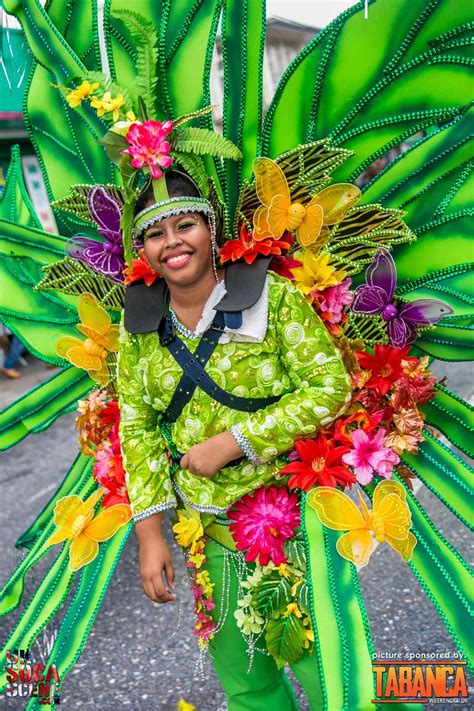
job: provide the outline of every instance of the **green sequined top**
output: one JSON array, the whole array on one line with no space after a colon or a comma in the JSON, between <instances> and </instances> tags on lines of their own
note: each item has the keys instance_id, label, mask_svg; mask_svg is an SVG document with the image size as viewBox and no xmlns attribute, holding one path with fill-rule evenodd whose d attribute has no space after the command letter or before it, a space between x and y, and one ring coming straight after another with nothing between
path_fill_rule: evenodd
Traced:
<instances>
[{"instance_id":1,"label":"green sequined top","mask_svg":"<svg viewBox=\"0 0 474 711\"><path fill-rule=\"evenodd\" d=\"M185 453L190 447L237 425L239 432L260 462L253 463L247 458L237 465L223 468L212 478L202 478L179 468L172 478L166 442L160 430L160 420L183 373L171 354L160 343L156 332L132 335L121 326L121 339L118 363L118 387L121 416L120 435L128 491L135 521L176 505L178 496L196 509L208 513L222 513L239 498L273 479L286 462L280 455L289 451L296 440L313 435L343 412L350 398L349 379L338 351L320 319L298 290L287 279L268 273L268 323L264 339L260 342L241 341L236 333L228 343L219 342L206 366L206 371L221 388L240 397L260 397L281 396L279 400L253 413L237 411L220 404L198 388L170 430L178 452ZM194 351L199 341L179 335L190 351Z\"/></svg>"}]
</instances>

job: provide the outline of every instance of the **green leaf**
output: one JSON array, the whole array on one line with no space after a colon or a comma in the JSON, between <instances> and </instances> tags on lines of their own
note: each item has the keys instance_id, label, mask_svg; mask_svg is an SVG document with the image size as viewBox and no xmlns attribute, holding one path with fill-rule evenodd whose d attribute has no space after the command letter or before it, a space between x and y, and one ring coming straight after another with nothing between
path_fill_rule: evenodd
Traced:
<instances>
[{"instance_id":1,"label":"green leaf","mask_svg":"<svg viewBox=\"0 0 474 711\"><path fill-rule=\"evenodd\" d=\"M255 607L260 614L264 617L268 617L285 608L292 600L291 587L287 579L277 572L264 576L258 584L254 592L254 599Z\"/></svg>"},{"instance_id":2,"label":"green leaf","mask_svg":"<svg viewBox=\"0 0 474 711\"><path fill-rule=\"evenodd\" d=\"M125 137L113 131L109 131L98 141L100 145L104 147L109 158L114 164L119 165L126 156L124 156L120 153L127 148L128 144Z\"/></svg>"},{"instance_id":3,"label":"green leaf","mask_svg":"<svg viewBox=\"0 0 474 711\"><path fill-rule=\"evenodd\" d=\"M180 117L174 121L174 130L189 122L196 119L211 113L215 106L208 106L201 109L191 112Z\"/></svg>"},{"instance_id":4,"label":"green leaf","mask_svg":"<svg viewBox=\"0 0 474 711\"><path fill-rule=\"evenodd\" d=\"M287 558L287 562L298 569L302 570L306 570L306 559L305 544L302 537L295 536L287 541L285 545L285 554Z\"/></svg>"},{"instance_id":5,"label":"green leaf","mask_svg":"<svg viewBox=\"0 0 474 711\"><path fill-rule=\"evenodd\" d=\"M268 650L277 662L280 660L290 664L296 662L304 653L305 629L301 619L292 614L287 616L280 615L277 619L270 619L266 625L265 639Z\"/></svg>"},{"instance_id":6,"label":"green leaf","mask_svg":"<svg viewBox=\"0 0 474 711\"><path fill-rule=\"evenodd\" d=\"M297 588L297 593L296 600L297 598L297 603L301 611L310 616L310 607L311 603L310 598L310 592L309 585L305 579Z\"/></svg>"},{"instance_id":7,"label":"green leaf","mask_svg":"<svg viewBox=\"0 0 474 711\"><path fill-rule=\"evenodd\" d=\"M171 134L172 144L172 149L179 152L192 153L199 155L207 155L219 157L223 157L235 160L241 158L241 152L232 142L224 138L218 134L208 130L194 127L187 127L179 130Z\"/></svg>"},{"instance_id":8,"label":"green leaf","mask_svg":"<svg viewBox=\"0 0 474 711\"><path fill-rule=\"evenodd\" d=\"M24 182L21 164L20 150L18 145L14 145L11 150L11 158L6 177L4 187L0 195L0 218L5 219L13 223L17 223L27 227L42 229L42 226L36 214Z\"/></svg>"},{"instance_id":9,"label":"green leaf","mask_svg":"<svg viewBox=\"0 0 474 711\"><path fill-rule=\"evenodd\" d=\"M184 153L176 151L172 151L170 154L174 161L176 161L182 168L196 183L202 195L206 196L209 189L209 181L205 166L202 157L191 153Z\"/></svg>"}]
</instances>

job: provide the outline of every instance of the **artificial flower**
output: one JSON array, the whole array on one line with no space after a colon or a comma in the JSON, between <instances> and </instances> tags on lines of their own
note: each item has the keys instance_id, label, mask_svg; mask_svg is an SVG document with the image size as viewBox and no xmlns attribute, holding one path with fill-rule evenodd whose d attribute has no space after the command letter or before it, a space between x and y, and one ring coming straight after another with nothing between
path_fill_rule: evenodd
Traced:
<instances>
[{"instance_id":1,"label":"artificial flower","mask_svg":"<svg viewBox=\"0 0 474 711\"><path fill-rule=\"evenodd\" d=\"M252 232L248 232L245 224L242 224L239 235L239 239L228 240L223 247L220 248L218 255L222 264L229 260L236 261L243 258L247 264L252 264L260 253L265 256L271 255L281 255L283 251L288 250L292 244L289 241L270 238L260 241L254 241Z\"/></svg>"},{"instance_id":2,"label":"artificial flower","mask_svg":"<svg viewBox=\"0 0 474 711\"><path fill-rule=\"evenodd\" d=\"M342 460L353 468L356 478L359 483L364 485L371 482L375 473L386 478L391 478L393 468L400 460L397 454L385 445L386 441L386 431L383 429L378 430L375 435L365 432L361 429L356 429L352 434L352 439L353 449L342 456Z\"/></svg>"},{"instance_id":3,"label":"artificial flower","mask_svg":"<svg viewBox=\"0 0 474 711\"><path fill-rule=\"evenodd\" d=\"M133 168L140 169L145 166L148 167L152 178L157 179L163 175L162 168L166 169L172 165L172 159L169 155L171 148L170 142L165 139L173 129L173 121L168 121L162 122L154 120L148 120L142 123L133 123L130 127L125 137L129 144L128 148L121 152L123 155L128 154L132 157L131 164Z\"/></svg>"},{"instance_id":4,"label":"artificial flower","mask_svg":"<svg viewBox=\"0 0 474 711\"><path fill-rule=\"evenodd\" d=\"M347 274L342 270L338 270L331 261L331 255L327 252L323 252L316 256L309 250L304 250L302 256L302 266L291 269L297 286L302 293L307 296L316 291L322 291L329 287L334 286L343 280ZM299 252L295 255L299 258L302 254Z\"/></svg>"},{"instance_id":5,"label":"artificial flower","mask_svg":"<svg viewBox=\"0 0 474 711\"><path fill-rule=\"evenodd\" d=\"M103 94L102 98L94 97L91 101L91 106L96 109L97 116L101 117L106 113L112 113L112 120L116 123L120 115L120 108L125 105L125 100L122 94L118 94L116 97L112 97L111 92L108 91Z\"/></svg>"},{"instance_id":6,"label":"artificial flower","mask_svg":"<svg viewBox=\"0 0 474 711\"><path fill-rule=\"evenodd\" d=\"M396 381L402 376L402 361L405 360L409 350L409 345L402 348L395 348L391 346L379 345L374 345L374 354L364 353L356 353L360 367L371 372L371 376L365 384L367 388L374 388L381 396L385 396L392 385Z\"/></svg>"},{"instance_id":7,"label":"artificial flower","mask_svg":"<svg viewBox=\"0 0 474 711\"><path fill-rule=\"evenodd\" d=\"M234 616L237 621L237 625L241 630L244 635L248 636L260 633L265 622L264 618L252 607L252 595L248 594L238 600L237 604L238 606L234 612Z\"/></svg>"},{"instance_id":8,"label":"artificial flower","mask_svg":"<svg viewBox=\"0 0 474 711\"><path fill-rule=\"evenodd\" d=\"M398 454L402 454L404 450L414 453L418 453L418 443L423 441L422 430L424 423L423 419L420 413L415 407L411 409L403 409L393 414L393 422L395 429L389 433L386 441L386 445L392 448Z\"/></svg>"},{"instance_id":9,"label":"artificial flower","mask_svg":"<svg viewBox=\"0 0 474 711\"><path fill-rule=\"evenodd\" d=\"M105 509L94 518L94 507L105 491L100 487L84 502L78 495L65 496L57 502L54 511L54 519L57 529L48 539L45 544L47 547L67 540L71 541L69 553L69 567L72 571L76 571L93 560L98 555L99 543L107 540L112 537L119 528L130 520L131 516L130 506L126 504L119 504Z\"/></svg>"},{"instance_id":10,"label":"artificial flower","mask_svg":"<svg viewBox=\"0 0 474 711\"><path fill-rule=\"evenodd\" d=\"M341 461L342 456L350 450L347 446L334 447L321 432L316 438L303 441L298 441L294 444L300 460L287 465L280 471L280 475L292 474L287 486L292 489L297 488L307 491L316 485L335 487L339 485L351 487L356 480L354 475Z\"/></svg>"},{"instance_id":11,"label":"artificial flower","mask_svg":"<svg viewBox=\"0 0 474 711\"><path fill-rule=\"evenodd\" d=\"M139 258L132 259L132 268L126 267L123 272L125 276L124 285L127 286L137 281L143 280L148 287L159 277L159 274L151 268L145 256L144 249L139 249Z\"/></svg>"},{"instance_id":12,"label":"artificial flower","mask_svg":"<svg viewBox=\"0 0 474 711\"><path fill-rule=\"evenodd\" d=\"M302 614L296 602L293 602L288 604L284 612L283 611L283 616L287 617L291 614L293 614L297 617L301 618Z\"/></svg>"},{"instance_id":13,"label":"artificial flower","mask_svg":"<svg viewBox=\"0 0 474 711\"><path fill-rule=\"evenodd\" d=\"M347 316L343 313L345 308L351 304L354 298L353 294L350 290L352 280L348 278L343 281L333 286L328 287L322 291L316 290L311 292L311 296L313 301L313 305L324 322L329 325L329 330L336 335L340 332L340 329L335 329L334 327L344 321L344 316L347 321Z\"/></svg>"},{"instance_id":14,"label":"artificial flower","mask_svg":"<svg viewBox=\"0 0 474 711\"><path fill-rule=\"evenodd\" d=\"M125 116L125 120L117 121L111 126L109 130L122 136L125 137L132 123L136 123L137 121L136 117L133 111L128 111Z\"/></svg>"},{"instance_id":15,"label":"artificial flower","mask_svg":"<svg viewBox=\"0 0 474 711\"><path fill-rule=\"evenodd\" d=\"M274 256L270 264L269 269L278 274L292 281L294 280L294 276L291 269L302 266L302 261L296 260L289 256Z\"/></svg>"},{"instance_id":16,"label":"artificial flower","mask_svg":"<svg viewBox=\"0 0 474 711\"><path fill-rule=\"evenodd\" d=\"M181 697L178 702L177 707L177 711L196 711L196 707L192 704L188 702L183 698Z\"/></svg>"},{"instance_id":17,"label":"artificial flower","mask_svg":"<svg viewBox=\"0 0 474 711\"><path fill-rule=\"evenodd\" d=\"M394 385L390 402L395 410L405 409L409 409L417 404L422 404L426 403L435 396L436 392L435 387L436 380L427 369L428 361L428 357L424 357L420 359L414 358L408 358L402 361L402 375Z\"/></svg>"},{"instance_id":18,"label":"artificial flower","mask_svg":"<svg viewBox=\"0 0 474 711\"><path fill-rule=\"evenodd\" d=\"M174 524L172 528L175 534L178 544L188 549L192 555L199 549L199 539L203 537L204 533L199 512L192 509L187 509L186 511L178 510L178 523Z\"/></svg>"},{"instance_id":19,"label":"artificial flower","mask_svg":"<svg viewBox=\"0 0 474 711\"><path fill-rule=\"evenodd\" d=\"M102 414L106 406L105 400L107 396L106 391L102 391L94 390L86 399L78 401L78 411L80 413L76 419L76 427L79 431L79 446L82 453L87 456L93 456L96 448L108 435L112 425L102 419Z\"/></svg>"},{"instance_id":20,"label":"artificial flower","mask_svg":"<svg viewBox=\"0 0 474 711\"><path fill-rule=\"evenodd\" d=\"M68 90L68 92L66 96L66 100L71 108L76 108L81 105L82 101L87 97L90 96L99 85L99 82L90 83L85 79L79 86L72 90Z\"/></svg>"},{"instance_id":21,"label":"artificial flower","mask_svg":"<svg viewBox=\"0 0 474 711\"><path fill-rule=\"evenodd\" d=\"M99 483L105 488L107 492L104 496L101 503L104 508L121 503L129 503L129 499L126 484L125 471L123 465L120 443L118 432L118 422L112 428L108 440L99 447L95 453L94 476Z\"/></svg>"},{"instance_id":22,"label":"artificial flower","mask_svg":"<svg viewBox=\"0 0 474 711\"><path fill-rule=\"evenodd\" d=\"M337 345L343 360L345 366L349 373L351 373L351 377L361 371L357 360L356 353L362 351L364 344L360 339L351 340L344 336L340 336L337 341Z\"/></svg>"},{"instance_id":23,"label":"artificial flower","mask_svg":"<svg viewBox=\"0 0 474 711\"><path fill-rule=\"evenodd\" d=\"M381 421L383 416L383 411L379 412L372 416L364 409L359 409L347 417L341 417L336 420L334 431L334 439L342 444L351 445L352 441L352 430L360 428L367 432L371 432L377 428Z\"/></svg>"},{"instance_id":24,"label":"artificial flower","mask_svg":"<svg viewBox=\"0 0 474 711\"><path fill-rule=\"evenodd\" d=\"M294 530L299 524L299 499L296 494L288 492L285 487L278 487L273 485L268 487L261 487L251 494L246 495L236 502L227 515L233 522L229 527L238 550L246 550L245 559L250 563L258 558L259 565L267 565L270 560L277 566L286 561L282 544L288 539L293 536Z\"/></svg>"}]
</instances>

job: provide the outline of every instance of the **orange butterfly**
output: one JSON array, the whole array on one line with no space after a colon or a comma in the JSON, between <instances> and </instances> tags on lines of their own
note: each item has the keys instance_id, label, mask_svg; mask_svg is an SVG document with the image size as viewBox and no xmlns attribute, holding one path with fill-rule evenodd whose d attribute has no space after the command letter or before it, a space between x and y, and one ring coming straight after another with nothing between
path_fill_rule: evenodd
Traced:
<instances>
[{"instance_id":1,"label":"orange butterfly","mask_svg":"<svg viewBox=\"0 0 474 711\"><path fill-rule=\"evenodd\" d=\"M319 247L324 245L328 232L325 228L342 220L349 208L359 200L361 193L356 186L346 183L335 184L322 190L305 205L299 202L292 202L288 183L282 170L276 162L268 158L261 157L254 160L253 166L256 182L257 195L262 204L254 213L254 239L258 241L270 236L279 239L285 231L295 232L297 238L302 247L308 247L315 244L319 237L324 237Z\"/></svg>"},{"instance_id":2,"label":"orange butterfly","mask_svg":"<svg viewBox=\"0 0 474 711\"><path fill-rule=\"evenodd\" d=\"M74 365L87 371L91 378L103 385L109 381L109 374L106 359L109 352L117 352L119 348L119 327L112 324L111 318L93 295L89 293L84 293L78 299L78 311L81 322L77 325L77 329L88 338L84 341L78 338L67 336L60 337L56 344L56 352Z\"/></svg>"},{"instance_id":3,"label":"orange butterfly","mask_svg":"<svg viewBox=\"0 0 474 711\"><path fill-rule=\"evenodd\" d=\"M374 548L371 531L378 542L386 541L406 561L411 560L417 539L409 530L411 526L411 513L406 500L406 491L400 483L392 480L385 480L378 483L373 493L373 510L369 510L358 490L357 493L362 512L357 507L350 497L337 489L330 487L316 487L308 493L307 501L315 510L321 522L332 530L349 531L338 539L336 547L341 556L362 567L367 564Z\"/></svg>"}]
</instances>

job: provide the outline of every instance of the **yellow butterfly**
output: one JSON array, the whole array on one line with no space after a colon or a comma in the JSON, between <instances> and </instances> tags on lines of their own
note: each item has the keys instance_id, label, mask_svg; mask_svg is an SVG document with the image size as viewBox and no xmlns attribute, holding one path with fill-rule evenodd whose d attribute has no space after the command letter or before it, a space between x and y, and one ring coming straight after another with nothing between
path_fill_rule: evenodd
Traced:
<instances>
[{"instance_id":1,"label":"yellow butterfly","mask_svg":"<svg viewBox=\"0 0 474 711\"><path fill-rule=\"evenodd\" d=\"M362 512L357 507L355 503L344 493L332 487L316 487L308 493L308 502L315 510L321 522L332 530L349 531L338 539L336 547L341 556L362 567L367 564L374 547L371 530L379 543L385 541L407 561L411 560L417 539L409 530L411 526L411 513L408 506L404 487L397 481L385 480L376 485L373 496L373 510L368 509L359 491L357 493Z\"/></svg>"},{"instance_id":2,"label":"yellow butterfly","mask_svg":"<svg viewBox=\"0 0 474 711\"><path fill-rule=\"evenodd\" d=\"M108 352L117 352L119 347L119 327L112 324L110 317L92 294L84 293L78 299L78 311L81 322L77 326L78 331L88 337L84 341L78 338L67 336L60 337L56 344L56 352L74 365L87 371L92 379L104 385L109 381L109 375L106 360Z\"/></svg>"},{"instance_id":3,"label":"yellow butterfly","mask_svg":"<svg viewBox=\"0 0 474 711\"><path fill-rule=\"evenodd\" d=\"M57 529L45 543L45 546L53 545L67 540L71 541L69 553L69 568L75 571L92 561L97 555L99 547L98 543L105 541L112 537L120 527L129 521L131 517L131 507L127 504L117 504L104 509L94 517L94 507L105 491L101 486L84 502L78 495L65 496L57 502L54 511L54 519Z\"/></svg>"},{"instance_id":4,"label":"yellow butterfly","mask_svg":"<svg viewBox=\"0 0 474 711\"><path fill-rule=\"evenodd\" d=\"M300 202L292 202L289 186L283 171L276 162L268 158L261 157L254 160L253 166L256 182L256 193L262 205L254 212L254 239L258 241L269 237L280 238L286 230L295 233L298 240L303 247L313 246L321 236L319 247L323 247L328 235L327 226L341 221L349 208L359 200L361 193L357 187L348 183L335 184L323 189L305 205Z\"/></svg>"}]
</instances>

